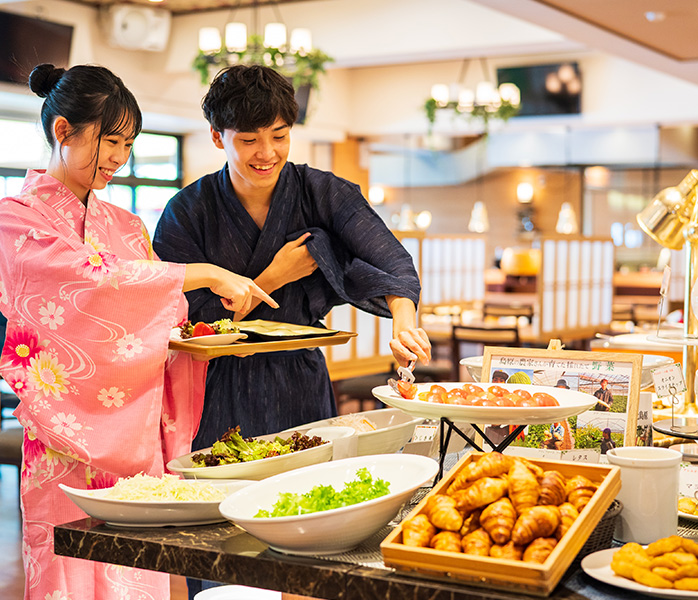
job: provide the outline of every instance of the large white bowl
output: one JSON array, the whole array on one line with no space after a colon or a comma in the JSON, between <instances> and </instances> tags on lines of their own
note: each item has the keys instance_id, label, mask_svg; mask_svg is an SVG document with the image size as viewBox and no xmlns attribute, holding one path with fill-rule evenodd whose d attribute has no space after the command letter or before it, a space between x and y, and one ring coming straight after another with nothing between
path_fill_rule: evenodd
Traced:
<instances>
[{"instance_id":1,"label":"large white bowl","mask_svg":"<svg viewBox=\"0 0 698 600\"><path fill-rule=\"evenodd\" d=\"M438 462L425 456L404 454L385 454L376 456L354 457L307 467L272 477L234 493L221 503L220 511L224 516L276 550L287 553L307 555L335 554L348 551L378 531L397 515L402 505L410 499L416 489L433 479L438 471ZM318 484L331 485L339 492L346 482L355 480L357 470L366 467L374 478L382 478L390 483L390 493L385 496L347 507L296 516L269 518L253 518L260 509L271 510L280 493L305 493Z\"/></svg>"},{"instance_id":2,"label":"large white bowl","mask_svg":"<svg viewBox=\"0 0 698 600\"><path fill-rule=\"evenodd\" d=\"M291 470L331 460L333 452L332 443L326 443L316 447L298 451L283 455L246 462L208 467L195 467L191 458L194 454L211 452L211 447L196 451L174 459L167 463L167 468L172 472L181 474L184 478L193 479L236 479L259 480ZM278 434L269 434L255 439L273 440Z\"/></svg>"},{"instance_id":3,"label":"large white bowl","mask_svg":"<svg viewBox=\"0 0 698 600\"><path fill-rule=\"evenodd\" d=\"M400 450L411 438L415 428L423 419L409 415L397 408L385 408L354 413L357 417L368 419L376 426L376 431L358 432L358 439L357 456L363 456L394 453ZM295 430L305 432L312 428L329 426L340 417L336 417L305 424L282 433L282 436Z\"/></svg>"},{"instance_id":4,"label":"large white bowl","mask_svg":"<svg viewBox=\"0 0 698 600\"><path fill-rule=\"evenodd\" d=\"M641 378L641 389L645 389L653 385L653 381L651 371L658 367L667 365L672 363L673 359L669 357L649 354L643 355ZM470 376L477 382L481 382L481 377L483 362L483 356L474 356L462 359L459 363L465 366Z\"/></svg>"},{"instance_id":5,"label":"large white bowl","mask_svg":"<svg viewBox=\"0 0 698 600\"><path fill-rule=\"evenodd\" d=\"M219 510L220 501L144 501L118 500L105 497L111 488L89 490L73 488L62 484L58 484L64 493L81 509L91 517L102 520L112 525L135 527L154 527L199 525L225 521ZM245 480L208 482L221 489L227 496L253 483ZM194 485L199 485L199 482L190 482Z\"/></svg>"}]
</instances>

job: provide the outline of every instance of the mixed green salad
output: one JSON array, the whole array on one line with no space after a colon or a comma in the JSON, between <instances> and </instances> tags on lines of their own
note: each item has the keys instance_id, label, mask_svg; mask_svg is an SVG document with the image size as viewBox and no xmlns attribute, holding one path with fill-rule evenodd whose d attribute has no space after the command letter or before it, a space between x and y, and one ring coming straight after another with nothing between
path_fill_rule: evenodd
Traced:
<instances>
[{"instance_id":1,"label":"mixed green salad","mask_svg":"<svg viewBox=\"0 0 698 600\"><path fill-rule=\"evenodd\" d=\"M250 438L243 438L240 433L240 427L236 426L225 433L213 445L210 453L195 453L191 458L194 467L205 467L246 462L287 454L297 451L319 446L327 442L316 436L310 437L295 431L289 438L284 439L277 435L273 441Z\"/></svg>"},{"instance_id":2,"label":"mixed green salad","mask_svg":"<svg viewBox=\"0 0 698 600\"><path fill-rule=\"evenodd\" d=\"M356 471L356 479L345 483L343 489L338 492L330 485L317 485L304 494L290 493L279 493L277 500L274 504L271 511L261 509L255 514L255 518L294 516L339 508L356 504L389 494L390 483L380 478L374 480L367 468L361 468Z\"/></svg>"}]
</instances>

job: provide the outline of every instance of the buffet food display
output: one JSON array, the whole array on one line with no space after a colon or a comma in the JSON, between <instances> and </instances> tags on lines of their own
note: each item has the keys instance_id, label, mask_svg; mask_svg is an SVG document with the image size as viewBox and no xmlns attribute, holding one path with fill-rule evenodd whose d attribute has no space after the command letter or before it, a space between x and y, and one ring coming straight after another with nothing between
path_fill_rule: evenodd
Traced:
<instances>
[{"instance_id":1,"label":"buffet food display","mask_svg":"<svg viewBox=\"0 0 698 600\"><path fill-rule=\"evenodd\" d=\"M380 545L386 566L420 573L445 575L480 586L516 590L542 595L550 593L580 550L621 487L618 467L563 462L531 460L494 453L471 453L463 458Z\"/></svg>"}]
</instances>

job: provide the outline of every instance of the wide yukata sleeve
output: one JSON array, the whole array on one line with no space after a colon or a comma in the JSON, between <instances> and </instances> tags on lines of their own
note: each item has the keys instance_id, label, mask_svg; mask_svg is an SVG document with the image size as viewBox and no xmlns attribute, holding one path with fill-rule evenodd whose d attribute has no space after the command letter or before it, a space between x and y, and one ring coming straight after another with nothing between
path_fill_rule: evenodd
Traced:
<instances>
[{"instance_id":1,"label":"wide yukata sleeve","mask_svg":"<svg viewBox=\"0 0 698 600\"><path fill-rule=\"evenodd\" d=\"M10 322L0 364L0 371L17 392L21 401L16 413L29 435L70 461L78 460L105 471L114 473L157 472L163 468L161 424L169 336L183 302L181 291L186 267L154 260L121 258L109 252L109 244L86 243L57 226L42 208L40 198L1 199L0 205L0 308ZM114 223L109 236L125 235Z\"/></svg>"},{"instance_id":2,"label":"wide yukata sleeve","mask_svg":"<svg viewBox=\"0 0 698 600\"><path fill-rule=\"evenodd\" d=\"M322 226L308 229L312 234L306 244L324 277L340 299L362 310L383 317L390 317L385 296L390 295L408 298L418 305L421 287L412 257L392 233L362 195L358 186L329 173L308 169L307 185L316 215ZM311 299L320 297L308 290Z\"/></svg>"}]
</instances>

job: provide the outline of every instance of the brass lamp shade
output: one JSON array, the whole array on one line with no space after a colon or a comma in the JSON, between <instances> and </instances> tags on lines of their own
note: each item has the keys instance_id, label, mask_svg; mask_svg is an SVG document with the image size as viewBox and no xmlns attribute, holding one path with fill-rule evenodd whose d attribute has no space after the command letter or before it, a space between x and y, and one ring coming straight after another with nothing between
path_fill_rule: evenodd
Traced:
<instances>
[{"instance_id":1,"label":"brass lamp shade","mask_svg":"<svg viewBox=\"0 0 698 600\"><path fill-rule=\"evenodd\" d=\"M684 233L691 219L696 202L696 195L698 183L698 170L693 170L675 187L669 187L659 192L648 206L637 215L637 221L640 227L652 238L661 245L674 250L682 250L685 240Z\"/></svg>"}]
</instances>

